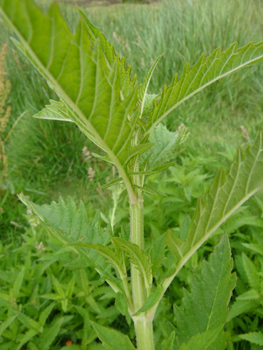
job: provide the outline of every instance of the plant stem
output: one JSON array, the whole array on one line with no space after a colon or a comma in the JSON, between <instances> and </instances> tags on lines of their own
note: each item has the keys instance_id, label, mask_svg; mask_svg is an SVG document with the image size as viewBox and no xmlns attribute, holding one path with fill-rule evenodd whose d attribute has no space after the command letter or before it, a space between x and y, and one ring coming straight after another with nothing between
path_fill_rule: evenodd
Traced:
<instances>
[{"instance_id":1,"label":"plant stem","mask_svg":"<svg viewBox=\"0 0 263 350\"><path fill-rule=\"evenodd\" d=\"M147 318L148 317L142 317L140 315L136 321L136 316L134 319L134 323L137 342L137 349L142 350L155 350L154 341L153 329L152 320Z\"/></svg>"},{"instance_id":2,"label":"plant stem","mask_svg":"<svg viewBox=\"0 0 263 350\"><path fill-rule=\"evenodd\" d=\"M139 246L140 249L144 250L144 230L143 207L143 202L138 198L137 203L130 203L130 241L135 244ZM146 299L146 292L143 278L141 274L135 266L131 263L131 271L132 291L134 307L134 312L135 312L142 307ZM141 192L140 190L136 192Z\"/></svg>"},{"instance_id":3,"label":"plant stem","mask_svg":"<svg viewBox=\"0 0 263 350\"><path fill-rule=\"evenodd\" d=\"M136 189L137 200L134 204L130 202L130 241L135 244L138 245L141 250L144 250L144 217L143 194L140 189ZM138 350L155 350L154 341L152 319L147 317L145 313L143 313L139 316L133 318L134 323ZM132 294L133 297L134 313L144 305L147 295L147 293L142 275L135 266L131 263L131 272ZM134 176L134 184L140 185L139 180L140 182L139 176Z\"/></svg>"}]
</instances>

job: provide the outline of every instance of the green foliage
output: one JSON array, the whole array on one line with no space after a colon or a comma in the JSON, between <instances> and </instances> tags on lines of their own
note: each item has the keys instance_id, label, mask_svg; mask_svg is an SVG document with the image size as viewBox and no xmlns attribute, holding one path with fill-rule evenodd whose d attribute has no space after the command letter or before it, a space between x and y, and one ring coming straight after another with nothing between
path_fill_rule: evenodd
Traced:
<instances>
[{"instance_id":1,"label":"green foliage","mask_svg":"<svg viewBox=\"0 0 263 350\"><path fill-rule=\"evenodd\" d=\"M93 322L92 325L98 336L102 342L102 343L107 350L133 350L135 349L127 336L125 336L118 332L114 330L106 328L97 324Z\"/></svg>"},{"instance_id":2,"label":"green foliage","mask_svg":"<svg viewBox=\"0 0 263 350\"><path fill-rule=\"evenodd\" d=\"M240 338L243 339L244 339L254 344L256 344L262 346L263 346L263 334L260 332L255 332L251 333L240 335Z\"/></svg>"},{"instance_id":3,"label":"green foliage","mask_svg":"<svg viewBox=\"0 0 263 350\"><path fill-rule=\"evenodd\" d=\"M203 334L206 338L206 331L217 329L216 337L222 329L227 319L228 305L232 291L235 285L235 275L231 274L232 266L232 262L229 243L227 237L224 235L220 242L211 255L208 262L204 262L200 276L195 276L191 286L191 292L184 291L184 296L181 307L175 307L175 315L177 327L176 336L178 348L184 343L188 343L192 337L198 334ZM221 344L222 348L218 345L218 339L215 344L211 345L211 349L225 349L225 343ZM219 340L222 336L221 332Z\"/></svg>"},{"instance_id":4,"label":"green foliage","mask_svg":"<svg viewBox=\"0 0 263 350\"><path fill-rule=\"evenodd\" d=\"M222 53L217 49L207 58L203 54L195 65L190 68L189 63L185 64L183 74L178 81L178 73L174 76L172 84L167 88L166 86L163 90L159 103L155 103L147 125L148 130L152 130L154 126L158 124L165 116L182 103L209 85L225 76L230 74L245 66L262 60L263 48L262 43L255 45L251 43L237 50L237 45L235 42L229 49Z\"/></svg>"},{"instance_id":5,"label":"green foliage","mask_svg":"<svg viewBox=\"0 0 263 350\"><path fill-rule=\"evenodd\" d=\"M146 167L148 171L153 173L158 172L164 170L174 164L176 158L178 154L174 153L176 147L188 139L189 133L186 132L186 128L183 128L180 133L176 132L172 132L168 131L166 127L160 124L153 131L149 136L149 140L153 145L150 149L143 154L142 155L140 160L142 164L142 167Z\"/></svg>"},{"instance_id":6,"label":"green foliage","mask_svg":"<svg viewBox=\"0 0 263 350\"><path fill-rule=\"evenodd\" d=\"M88 345L98 349L102 346L94 343L95 333L90 332L92 325L106 349L135 349L128 337L107 327L122 313L129 325L132 319L134 323L138 350L153 350L155 346L152 323L156 311L165 292L178 274L179 281L189 284L193 279L192 292L183 294L172 287L180 297L185 296L180 305L175 307L175 326L161 321L157 335L157 346L172 349L175 335L178 349L203 348L223 350L228 337L228 347L233 347L233 343L247 341L259 345L259 333L255 332L261 316L259 310L255 321L249 322L250 330L246 331L243 319L238 322L236 316L261 304L261 276L257 269L261 261L254 263L244 254L238 254L234 261L242 278L237 287L239 294L228 315L227 307L234 284L228 239L223 238L211 256L208 263L204 262L201 270L200 257L207 257L206 251L212 251L210 246L197 250L208 240L215 245L222 230L230 235L241 227L248 224L261 228L263 224L252 215L241 219L242 204L262 188L262 133L259 133L254 145L246 147L245 152L239 149L233 164L226 176L222 167L207 192L205 203L199 196L196 210L191 221L186 208L192 214L200 184L209 179L198 167L185 174L184 168L176 172L175 159L181 151L176 149L189 135L184 127L175 133L160 125L154 129L163 118L183 102L212 83L246 66L263 60L262 43L247 45L238 50L235 44L221 54L217 49L206 60L204 54L192 68L186 64L180 81L175 76L170 87L164 87L160 94L148 93L153 75L161 56L153 63L152 67L138 87L136 76L131 78L131 67L125 68L125 61L117 56L114 48L99 30L92 25L82 12L75 33L70 32L55 3L47 13L42 12L31 0L0 0L0 11L4 19L15 32L20 41L13 40L16 45L39 71L59 98L36 115L36 119L50 119L74 122L86 136L108 155L95 157L114 163L121 177L109 182L103 187L116 186L121 178L128 192L130 207L130 239L124 226L116 226L119 220L115 214L122 190L113 191L113 208L108 215L101 212L100 217L111 227L103 228L98 213L91 222L82 202L78 209L72 199L42 206L35 204L22 193L19 197L38 218L54 239L61 241L65 246L61 251L67 267L82 270L73 274L62 284L62 277L53 273L49 277L49 284L53 286L44 290L40 297L49 303L49 308L33 315L15 301L25 294L23 283L29 269L31 255L27 257L25 267L19 268L9 293L1 293L3 307L7 308L1 330L11 348L20 349L26 344L31 348L48 349L63 333L66 323L76 317L68 314L73 308L84 320L84 329L81 333L83 349ZM178 207L184 211L178 213L174 222L178 221L178 226L161 235L151 221L150 226L157 241L144 243L144 196L163 193L145 182L147 176L153 176L170 167L173 179L167 179L181 185L186 201L176 196ZM87 285L87 272L91 266L101 275L99 280L93 281L95 288L92 296ZM56 304L62 310L46 327L45 323ZM98 304L95 299L98 290L102 300L115 298L115 304ZM253 252L261 250L252 239L242 245ZM83 303L76 305L73 300L83 297L91 309L86 310ZM169 298L157 313L164 314L169 308ZM100 286L105 280L114 291L109 291L109 286L100 293ZM243 329L243 337L233 335L238 325ZM189 277L189 272L201 271L201 277ZM89 167L88 176L93 181L94 170ZM222 331L228 318L228 335ZM16 334L17 329L16 322L20 322L23 328ZM201 311L199 302L206 295ZM230 159L230 152L220 154ZM249 285L249 291L244 291L244 284ZM241 249L237 241L232 247ZM133 331L129 330L130 339L134 338ZM230 216L235 213L235 218L230 222ZM33 294L38 296L38 289L34 289ZM165 242L170 250L166 250Z\"/></svg>"},{"instance_id":7,"label":"green foliage","mask_svg":"<svg viewBox=\"0 0 263 350\"><path fill-rule=\"evenodd\" d=\"M191 339L187 344L187 345L183 344L180 348L180 350L189 350L195 348L196 350L209 349L210 345L213 345L213 349L217 350L219 349L223 349L221 345L225 346L224 341L224 337L221 331L221 334L218 329L214 329L201 333L200 335L200 333L191 338ZM220 340L219 344L218 340ZM222 342L223 339L223 344Z\"/></svg>"},{"instance_id":8,"label":"green foliage","mask_svg":"<svg viewBox=\"0 0 263 350\"><path fill-rule=\"evenodd\" d=\"M66 248L62 248L58 240L47 239L46 232L35 220L31 228L23 237L23 245L14 251L10 246L6 248L4 257L0 264L1 277L0 298L0 312L1 316L0 333L0 348L19 349L25 347L39 350L61 348L70 338L77 349L85 349L93 346L97 350L96 335L89 321L94 321L101 325L108 326L122 316L116 307L111 303L115 293L111 291L111 288L98 281L94 285L94 273L91 269L79 270L66 268L62 265L74 258L75 253ZM28 220L33 220L33 216L29 216Z\"/></svg>"},{"instance_id":9,"label":"green foliage","mask_svg":"<svg viewBox=\"0 0 263 350\"><path fill-rule=\"evenodd\" d=\"M262 145L262 134L259 134L253 147L249 146L244 153L240 148L238 151L233 164L226 175L223 167L219 170L206 196L206 202L200 197L198 200L197 208L193 219L190 225L185 241L175 235L170 230L164 239L174 255L177 262L184 260L185 256L191 252L196 250L204 241L208 239L213 232L235 211L250 197L261 188L262 182L261 173L263 172L262 161L263 150Z\"/></svg>"}]
</instances>

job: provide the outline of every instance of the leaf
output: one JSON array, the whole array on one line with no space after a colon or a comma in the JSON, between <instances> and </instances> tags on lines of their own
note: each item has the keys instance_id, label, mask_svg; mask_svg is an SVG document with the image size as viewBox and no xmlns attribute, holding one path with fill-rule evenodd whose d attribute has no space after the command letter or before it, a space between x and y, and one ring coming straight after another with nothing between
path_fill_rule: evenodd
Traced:
<instances>
[{"instance_id":1,"label":"leaf","mask_svg":"<svg viewBox=\"0 0 263 350\"><path fill-rule=\"evenodd\" d=\"M0 325L0 336L1 336L3 332L4 332L6 328L8 328L11 323L15 320L18 315L19 314L17 314L13 316L8 318L7 320L3 321Z\"/></svg>"},{"instance_id":2,"label":"leaf","mask_svg":"<svg viewBox=\"0 0 263 350\"><path fill-rule=\"evenodd\" d=\"M147 92L152 75L156 67L163 55L160 55L155 61L150 70L146 75L144 78L143 83L139 86L138 91L138 101L140 104L140 118L142 115L144 110L145 102L146 102L146 109L148 106L148 104L146 100Z\"/></svg>"},{"instance_id":3,"label":"leaf","mask_svg":"<svg viewBox=\"0 0 263 350\"><path fill-rule=\"evenodd\" d=\"M92 326L97 334L98 338L102 341L103 346L108 350L135 350L135 349L128 337L128 336L121 333L115 330L104 327L94 322L91 322Z\"/></svg>"},{"instance_id":4,"label":"leaf","mask_svg":"<svg viewBox=\"0 0 263 350\"><path fill-rule=\"evenodd\" d=\"M152 282L152 273L150 257L142 250L136 245L132 243L128 242L125 241L120 238L115 237L112 239L115 245L116 245L126 252L126 253L131 260L131 261L137 268L141 273L144 278L146 285L151 286Z\"/></svg>"},{"instance_id":5,"label":"leaf","mask_svg":"<svg viewBox=\"0 0 263 350\"><path fill-rule=\"evenodd\" d=\"M253 44L255 43L250 43L243 47L238 49L236 42L225 51L221 53L219 48L214 51L207 59L204 54L200 58L196 64L190 68L189 63L186 63L181 77L178 81L178 74L175 75L171 84L168 88L164 87L158 103L154 100L154 107L152 112L151 112L147 126L147 132L151 132L158 123L182 103L214 82L242 68L253 64L263 60L263 43Z\"/></svg>"},{"instance_id":6,"label":"leaf","mask_svg":"<svg viewBox=\"0 0 263 350\"><path fill-rule=\"evenodd\" d=\"M119 292L116 294L115 305L122 315L126 315L128 311L128 304L123 294Z\"/></svg>"},{"instance_id":7,"label":"leaf","mask_svg":"<svg viewBox=\"0 0 263 350\"><path fill-rule=\"evenodd\" d=\"M157 303L160 298L162 294L162 290L161 286L159 286L149 295L144 304L133 316L139 316L141 313L146 311L150 309Z\"/></svg>"},{"instance_id":8,"label":"leaf","mask_svg":"<svg viewBox=\"0 0 263 350\"><path fill-rule=\"evenodd\" d=\"M239 335L240 338L249 341L251 343L257 344L258 345L263 346L263 333L259 332L250 332L250 333Z\"/></svg>"},{"instance_id":9,"label":"leaf","mask_svg":"<svg viewBox=\"0 0 263 350\"><path fill-rule=\"evenodd\" d=\"M90 36L90 39L93 45L95 44L97 39L99 39L108 65L112 68L116 60L120 60L120 80L121 84L120 84L122 95L126 96L130 94L134 86L131 82L130 74L131 70L131 66L130 65L126 71L125 66L125 59L123 58L121 59L116 55L114 47L106 38L103 33L98 30L88 19L85 14L81 9L78 9L85 22L87 26L87 30ZM135 85L136 79L136 75L132 81Z\"/></svg>"},{"instance_id":10,"label":"leaf","mask_svg":"<svg viewBox=\"0 0 263 350\"><path fill-rule=\"evenodd\" d=\"M156 271L160 268L162 260L163 260L165 255L166 249L166 245L164 240L165 234L163 234L155 240L153 240L152 247L150 251L150 255L152 266L152 271L153 275L154 275Z\"/></svg>"},{"instance_id":11,"label":"leaf","mask_svg":"<svg viewBox=\"0 0 263 350\"><path fill-rule=\"evenodd\" d=\"M74 122L68 116L70 115L70 111L64 106L62 102L59 102L51 100L51 105L46 106L43 110L38 113L39 114L34 115L35 118L40 119L56 120L63 121Z\"/></svg>"},{"instance_id":12,"label":"leaf","mask_svg":"<svg viewBox=\"0 0 263 350\"><path fill-rule=\"evenodd\" d=\"M32 0L2 0L0 10L4 19L11 27L18 37L20 42L14 41L17 46L44 77L60 98L61 102L60 106L54 104L43 112L47 114L51 111L57 117L57 109L69 110L67 114L63 116L77 124L81 131L103 150L107 153L109 157L116 166L132 194L133 192L131 184L124 167L132 157L147 150L152 145L146 144L133 146L131 141L138 118L133 116L137 101L137 90L136 79L131 79L130 74L131 66L127 70L122 59L113 55L109 65L110 51L104 36L95 27L91 27L85 18L80 18L75 33L71 33L61 15L57 4L53 2L48 13L44 13L36 6Z\"/></svg>"},{"instance_id":13,"label":"leaf","mask_svg":"<svg viewBox=\"0 0 263 350\"><path fill-rule=\"evenodd\" d=\"M258 218L251 216L244 216L237 215L230 220L226 222L222 228L223 228L224 232L231 234L239 228L245 225L254 226L263 227L263 221Z\"/></svg>"},{"instance_id":14,"label":"leaf","mask_svg":"<svg viewBox=\"0 0 263 350\"><path fill-rule=\"evenodd\" d=\"M120 178L115 179L107 183L106 184L99 187L101 189L106 189L118 183L123 182L123 180L120 176Z\"/></svg>"},{"instance_id":15,"label":"leaf","mask_svg":"<svg viewBox=\"0 0 263 350\"><path fill-rule=\"evenodd\" d=\"M180 139L177 132L172 132L168 131L166 127L161 124L159 124L151 133L149 137L149 142L154 144L149 150L142 154L140 160L142 165L147 163L147 170L152 171L157 168L164 165L166 163L170 163L176 156L174 151L175 147L179 144L178 141Z\"/></svg>"},{"instance_id":16,"label":"leaf","mask_svg":"<svg viewBox=\"0 0 263 350\"><path fill-rule=\"evenodd\" d=\"M257 301L251 300L236 300L231 306L228 316L228 322L232 320L234 318L238 316L243 313L247 313L256 308L260 305L259 304Z\"/></svg>"},{"instance_id":17,"label":"leaf","mask_svg":"<svg viewBox=\"0 0 263 350\"><path fill-rule=\"evenodd\" d=\"M42 332L43 331L43 327L37 322L31 318L26 315L22 313L21 312L18 316L19 321L25 326L28 328L38 332Z\"/></svg>"},{"instance_id":18,"label":"leaf","mask_svg":"<svg viewBox=\"0 0 263 350\"><path fill-rule=\"evenodd\" d=\"M24 344L25 344L31 339L36 336L38 332L33 329L31 329L27 331L20 341L19 344L15 349L17 350L21 349Z\"/></svg>"},{"instance_id":19,"label":"leaf","mask_svg":"<svg viewBox=\"0 0 263 350\"><path fill-rule=\"evenodd\" d=\"M212 343L213 347L211 350L224 350L225 346L222 348L222 340L225 340L225 335L221 330L220 328L218 329L214 329L207 331L204 332L200 334L197 334L191 338L187 345L183 344L182 345L179 350L203 350L210 349L210 346ZM221 341L221 342L217 343L217 339L218 337Z\"/></svg>"},{"instance_id":20,"label":"leaf","mask_svg":"<svg viewBox=\"0 0 263 350\"><path fill-rule=\"evenodd\" d=\"M263 248L260 244L246 243L242 243L242 245L251 251L252 251L263 256Z\"/></svg>"},{"instance_id":21,"label":"leaf","mask_svg":"<svg viewBox=\"0 0 263 350\"><path fill-rule=\"evenodd\" d=\"M62 286L54 275L52 273L51 277L52 279L52 283L56 291L59 295L62 300L66 298L64 290Z\"/></svg>"},{"instance_id":22,"label":"leaf","mask_svg":"<svg viewBox=\"0 0 263 350\"><path fill-rule=\"evenodd\" d=\"M242 260L244 269L251 289L254 289L258 291L260 290L260 278L258 274L257 270L253 262L243 253L242 256Z\"/></svg>"},{"instance_id":23,"label":"leaf","mask_svg":"<svg viewBox=\"0 0 263 350\"><path fill-rule=\"evenodd\" d=\"M211 330L222 328L227 319L228 309L227 309L232 290L235 284L235 275L231 274L232 266L231 252L228 239L225 234L210 256L208 262L204 261L200 277L195 274L192 284L190 293L184 289L184 296L180 307L175 307L175 315L177 326L176 337L180 346L183 343L188 343L193 336Z\"/></svg>"},{"instance_id":24,"label":"leaf","mask_svg":"<svg viewBox=\"0 0 263 350\"><path fill-rule=\"evenodd\" d=\"M61 317L54 323L50 326L45 328L44 332L42 334L40 339L39 340L39 346L41 350L46 350L50 349L50 345L53 343L57 336L65 318L66 317Z\"/></svg>"},{"instance_id":25,"label":"leaf","mask_svg":"<svg viewBox=\"0 0 263 350\"><path fill-rule=\"evenodd\" d=\"M39 206L29 201L27 197L20 193L19 197L21 201L31 209L34 214L38 216L41 221L47 228L51 234L65 244L72 244L81 239L83 243L105 246L110 240L109 232L101 228L99 213L91 223L88 219L86 211L83 203L81 201L79 208L77 208L72 198L68 197L67 204L60 198L58 203L52 201L51 205L47 205ZM109 265L105 263L105 259L103 256L99 255L97 251L84 248L73 248L89 266L95 267L102 276L107 276L107 278L111 278L108 273L109 269Z\"/></svg>"},{"instance_id":26,"label":"leaf","mask_svg":"<svg viewBox=\"0 0 263 350\"><path fill-rule=\"evenodd\" d=\"M140 186L135 185L133 186L148 194L156 196L162 195L160 196L167 196L167 195L159 191L148 185L144 185L144 187L140 187Z\"/></svg>"},{"instance_id":27,"label":"leaf","mask_svg":"<svg viewBox=\"0 0 263 350\"><path fill-rule=\"evenodd\" d=\"M93 244L78 242L74 243L72 243L67 245L67 246L72 247L78 247L91 249L97 251L98 253L99 254L107 258L107 259L111 264L115 266L118 271L120 271L121 274L125 274L125 267L122 262L119 258L117 254L111 249L109 247L105 247L101 245L97 244Z\"/></svg>"},{"instance_id":28,"label":"leaf","mask_svg":"<svg viewBox=\"0 0 263 350\"><path fill-rule=\"evenodd\" d=\"M260 132L253 146L248 146L244 154L239 147L236 157L227 174L221 168L218 172L206 195L206 201L199 197L196 210L188 231L185 241L178 238L169 230L165 238L166 243L174 255L177 263L177 267L173 276L164 281L164 285L168 286L170 282L186 262L194 253L215 231L224 221L228 218L247 200L261 188L263 187L263 182L261 174L263 173L263 155L262 132Z\"/></svg>"},{"instance_id":29,"label":"leaf","mask_svg":"<svg viewBox=\"0 0 263 350\"><path fill-rule=\"evenodd\" d=\"M259 299L260 297L260 295L256 290L252 289L240 295L235 299L238 300L250 300Z\"/></svg>"},{"instance_id":30,"label":"leaf","mask_svg":"<svg viewBox=\"0 0 263 350\"><path fill-rule=\"evenodd\" d=\"M21 267L23 268L21 270L17 276L16 280L15 280L13 288L14 290L14 295L16 299L17 297L18 299L20 290L24 277L25 271L25 267Z\"/></svg>"},{"instance_id":31,"label":"leaf","mask_svg":"<svg viewBox=\"0 0 263 350\"><path fill-rule=\"evenodd\" d=\"M173 331L168 338L163 341L162 346L162 350L171 350L175 349L173 347L175 336L175 331Z\"/></svg>"},{"instance_id":32,"label":"leaf","mask_svg":"<svg viewBox=\"0 0 263 350\"><path fill-rule=\"evenodd\" d=\"M57 304L54 302L52 303L42 311L39 317L39 321L40 325L44 327L47 319L52 311L54 307Z\"/></svg>"}]
</instances>

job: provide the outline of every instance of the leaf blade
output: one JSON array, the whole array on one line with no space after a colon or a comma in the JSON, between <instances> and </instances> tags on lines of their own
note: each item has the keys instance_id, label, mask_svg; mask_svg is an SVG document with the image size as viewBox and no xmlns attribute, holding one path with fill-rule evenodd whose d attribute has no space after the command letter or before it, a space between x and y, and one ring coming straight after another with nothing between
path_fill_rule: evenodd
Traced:
<instances>
[{"instance_id":1,"label":"leaf blade","mask_svg":"<svg viewBox=\"0 0 263 350\"><path fill-rule=\"evenodd\" d=\"M226 51L221 53L219 48L214 51L209 57L205 58L205 55L202 55L196 64L190 68L188 62L185 66L181 77L178 81L178 75L176 74L171 85L167 88L164 88L158 103L155 101L154 107L147 125L147 132L151 132L155 126L173 110L179 106L182 103L214 82L243 68L243 67L251 65L263 60L263 42L257 44L251 43L238 49L236 43L230 46Z\"/></svg>"},{"instance_id":2,"label":"leaf blade","mask_svg":"<svg viewBox=\"0 0 263 350\"><path fill-rule=\"evenodd\" d=\"M184 296L181 307L175 307L175 315L177 322L177 330L176 334L179 344L188 343L193 336L208 331L221 328L222 329L227 320L228 309L227 308L230 297L235 284L235 275L231 274L232 264L230 245L227 237L225 234L210 256L208 262L205 261L200 276L195 275L191 288L191 293L184 291Z\"/></svg>"}]
</instances>

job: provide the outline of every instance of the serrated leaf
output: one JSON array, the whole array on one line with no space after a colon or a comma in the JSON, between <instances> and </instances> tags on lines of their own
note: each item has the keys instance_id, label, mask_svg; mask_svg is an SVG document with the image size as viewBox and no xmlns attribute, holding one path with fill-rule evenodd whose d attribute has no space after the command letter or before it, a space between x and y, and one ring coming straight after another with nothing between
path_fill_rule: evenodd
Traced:
<instances>
[{"instance_id":1,"label":"serrated leaf","mask_svg":"<svg viewBox=\"0 0 263 350\"><path fill-rule=\"evenodd\" d=\"M239 335L240 338L249 341L251 343L257 344L258 345L263 346L263 333L259 332L252 332L250 333Z\"/></svg>"},{"instance_id":2,"label":"serrated leaf","mask_svg":"<svg viewBox=\"0 0 263 350\"><path fill-rule=\"evenodd\" d=\"M65 107L61 101L60 102L51 100L51 104L46 106L44 109L35 115L34 114L34 118L40 119L55 120L73 122L73 120L68 117L70 115L70 111Z\"/></svg>"},{"instance_id":3,"label":"serrated leaf","mask_svg":"<svg viewBox=\"0 0 263 350\"><path fill-rule=\"evenodd\" d=\"M44 13L36 6L32 0L1 0L0 13L19 38L19 42L13 40L16 45L43 76L60 98L61 102L69 113L65 117L76 123L82 132L107 153L111 161L115 164L126 183L130 194L134 195L131 183L126 173L125 166L134 156L147 150L152 145L146 144L133 146L132 139L138 117L133 116L137 101L137 90L136 79L131 80L130 73L131 68L126 69L123 60L113 54L112 61L109 65L109 55L111 50L104 36L84 18L80 18L74 35L68 28L59 11L57 3L52 4L48 13ZM54 103L52 109L54 113Z\"/></svg>"},{"instance_id":4,"label":"serrated leaf","mask_svg":"<svg viewBox=\"0 0 263 350\"><path fill-rule=\"evenodd\" d=\"M197 334L216 329L222 328L227 319L228 309L227 309L232 290L235 284L235 275L231 274L232 266L231 252L228 239L225 234L210 256L208 262L204 261L202 270L200 276L195 275L192 284L190 293L184 289L184 296L181 307L175 307L175 316L177 323L176 337L179 345L189 342L191 338Z\"/></svg>"},{"instance_id":5,"label":"serrated leaf","mask_svg":"<svg viewBox=\"0 0 263 350\"><path fill-rule=\"evenodd\" d=\"M251 289L260 290L260 278L258 274L257 270L253 262L243 253L242 256L242 260L244 269Z\"/></svg>"},{"instance_id":6,"label":"serrated leaf","mask_svg":"<svg viewBox=\"0 0 263 350\"><path fill-rule=\"evenodd\" d=\"M237 217L234 217L230 220L225 223L222 228L223 228L224 232L231 234L232 233L240 227L241 227L245 225L261 227L263 227L263 221L258 218L251 216L242 216L238 215Z\"/></svg>"},{"instance_id":7,"label":"serrated leaf","mask_svg":"<svg viewBox=\"0 0 263 350\"><path fill-rule=\"evenodd\" d=\"M260 305L259 304L257 301L251 300L236 300L232 305L229 311L228 318L228 322L234 318L242 314L243 313L247 313L256 308Z\"/></svg>"},{"instance_id":8,"label":"serrated leaf","mask_svg":"<svg viewBox=\"0 0 263 350\"><path fill-rule=\"evenodd\" d=\"M137 268L141 273L144 278L145 283L149 286L151 286L152 282L152 273L150 257L142 250L136 245L132 243L125 241L120 238L115 237L112 239L117 246L121 249L125 251L127 255L131 260L131 261Z\"/></svg>"},{"instance_id":9,"label":"serrated leaf","mask_svg":"<svg viewBox=\"0 0 263 350\"><path fill-rule=\"evenodd\" d=\"M210 345L213 345L213 349L212 347L211 350L225 350L225 345L222 349L222 338L225 339L225 335L221 330L220 328L218 329L214 329L197 334L191 338L189 342L185 345L183 343L179 350L204 350L208 349L210 350ZM217 338L220 338L221 342L216 342Z\"/></svg>"},{"instance_id":10,"label":"serrated leaf","mask_svg":"<svg viewBox=\"0 0 263 350\"><path fill-rule=\"evenodd\" d=\"M120 59L117 55L115 51L114 47L106 38L103 33L98 30L88 19L84 12L80 9L78 9L80 13L85 21L89 35L90 35L90 39L93 45L94 45L97 39L99 39L108 65L112 68L116 60L120 60L120 83L121 93L124 97L130 94L136 81L136 75L133 77L131 85L131 79L130 75L131 71L131 66L129 66L127 70L125 67L125 58Z\"/></svg>"},{"instance_id":11,"label":"serrated leaf","mask_svg":"<svg viewBox=\"0 0 263 350\"><path fill-rule=\"evenodd\" d=\"M238 149L236 157L227 174L221 168L218 172L206 195L206 201L199 197L196 210L187 234L185 241L178 238L169 230L166 236L166 243L175 256L177 267L173 275L163 282L167 286L181 268L200 246L214 233L216 229L238 209L242 204L263 187L263 179L261 175L263 172L263 155L262 132L260 132L253 146L248 146L244 155L241 149Z\"/></svg>"},{"instance_id":12,"label":"serrated leaf","mask_svg":"<svg viewBox=\"0 0 263 350\"><path fill-rule=\"evenodd\" d=\"M260 244L246 243L242 243L242 245L251 251L255 253L259 254L263 256L263 248Z\"/></svg>"},{"instance_id":13,"label":"serrated leaf","mask_svg":"<svg viewBox=\"0 0 263 350\"><path fill-rule=\"evenodd\" d=\"M134 346L132 344L127 335L125 335L115 330L104 327L94 322L92 322L92 326L97 334L98 338L102 341L103 346L108 350L135 350Z\"/></svg>"},{"instance_id":14,"label":"serrated leaf","mask_svg":"<svg viewBox=\"0 0 263 350\"><path fill-rule=\"evenodd\" d=\"M252 43L238 49L236 42L225 51L221 53L219 48L214 51L210 56L206 58L204 53L195 65L190 68L189 62L185 66L181 77L178 81L178 74L175 75L170 86L164 88L160 96L159 103L155 102L153 110L150 115L147 127L148 132L152 130L161 120L182 103L214 82L242 68L253 64L263 60L263 43L256 44Z\"/></svg>"},{"instance_id":15,"label":"serrated leaf","mask_svg":"<svg viewBox=\"0 0 263 350\"><path fill-rule=\"evenodd\" d=\"M108 247L103 246L98 244L92 244L79 242L76 242L66 245L70 247L75 247L86 248L94 250L98 252L98 254L99 254L107 258L108 261L115 266L118 271L120 271L121 274L125 274L125 272L124 267L122 262L114 251Z\"/></svg>"},{"instance_id":16,"label":"serrated leaf","mask_svg":"<svg viewBox=\"0 0 263 350\"><path fill-rule=\"evenodd\" d=\"M29 201L27 197L22 194L19 195L20 200L30 208L34 214L38 216L42 223L46 226L50 233L65 244L71 244L81 239L81 243L98 244L105 247L110 240L110 235L108 231L101 228L99 213L91 223L88 219L86 211L83 203L81 201L79 208L77 208L72 198L68 197L67 203L60 198L58 203L52 201L51 205L47 205L39 206ZM87 265L95 267L98 272L103 276L105 275L107 278L111 278L108 273L109 269L109 265L105 263L105 259L103 256L99 255L97 251L84 248L76 248L72 247L87 263Z\"/></svg>"},{"instance_id":17,"label":"serrated leaf","mask_svg":"<svg viewBox=\"0 0 263 350\"><path fill-rule=\"evenodd\" d=\"M163 260L166 250L166 245L164 240L165 234L164 234L155 240L153 240L152 247L150 253L151 260L152 266L152 271L153 275L154 275L156 271L160 268L162 260Z\"/></svg>"}]
</instances>

